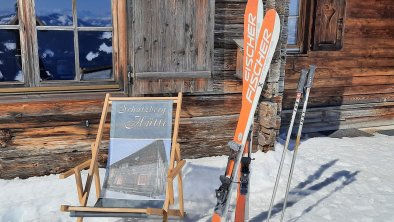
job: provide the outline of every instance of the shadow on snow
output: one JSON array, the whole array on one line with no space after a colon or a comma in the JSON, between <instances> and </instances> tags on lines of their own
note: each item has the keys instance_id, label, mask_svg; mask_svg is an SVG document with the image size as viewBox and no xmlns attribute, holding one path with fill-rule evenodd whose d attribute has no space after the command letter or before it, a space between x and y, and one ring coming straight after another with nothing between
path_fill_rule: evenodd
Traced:
<instances>
[{"instance_id":1,"label":"shadow on snow","mask_svg":"<svg viewBox=\"0 0 394 222\"><path fill-rule=\"evenodd\" d=\"M320 168L313 174L309 176L305 181L301 182L294 188L289 192L289 197L287 203L287 207L291 207L298 202L304 198L339 180L344 179L341 184L329 193L312 205L305 209L299 217L291 219L292 222L296 221L304 215L309 212L318 205L333 194L356 180L356 176L360 171L351 172L346 170L337 171L327 178L321 182L314 185L310 185L319 179L326 170L334 165L338 160L338 159L329 162L320 166ZM282 212L284 200L281 200L280 202L274 205L272 209L271 216L272 217L277 214ZM268 210L250 219L251 222L260 222L266 220L268 215ZM312 186L307 187L308 185Z\"/></svg>"}]
</instances>

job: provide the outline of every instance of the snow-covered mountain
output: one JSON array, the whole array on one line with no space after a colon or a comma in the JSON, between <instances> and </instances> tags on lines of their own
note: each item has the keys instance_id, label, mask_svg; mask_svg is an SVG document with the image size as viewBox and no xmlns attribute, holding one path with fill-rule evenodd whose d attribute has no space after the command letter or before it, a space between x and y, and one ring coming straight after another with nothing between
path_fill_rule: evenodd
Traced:
<instances>
[{"instance_id":1,"label":"snow-covered mountain","mask_svg":"<svg viewBox=\"0 0 394 222\"><path fill-rule=\"evenodd\" d=\"M9 24L11 20L15 17L15 13L13 12L6 12L8 13L3 12L5 13L0 13L0 25L5 25Z\"/></svg>"},{"instance_id":2,"label":"snow-covered mountain","mask_svg":"<svg viewBox=\"0 0 394 222\"><path fill-rule=\"evenodd\" d=\"M53 13L49 14L38 14L38 17L41 22L45 25L50 26L69 26L73 25L73 19L71 13ZM78 26L83 27L107 27L112 25L111 17L90 16L88 15L81 14L78 18Z\"/></svg>"}]
</instances>

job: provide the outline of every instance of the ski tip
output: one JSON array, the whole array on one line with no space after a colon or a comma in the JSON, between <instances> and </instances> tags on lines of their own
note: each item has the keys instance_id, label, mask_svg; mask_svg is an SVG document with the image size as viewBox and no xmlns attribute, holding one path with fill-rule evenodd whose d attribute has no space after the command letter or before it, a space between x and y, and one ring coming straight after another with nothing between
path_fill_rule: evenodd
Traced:
<instances>
[{"instance_id":1,"label":"ski tip","mask_svg":"<svg viewBox=\"0 0 394 222\"><path fill-rule=\"evenodd\" d=\"M280 29L280 19L278 14L276 10L274 9L269 9L266 13L265 18L264 16L264 21L267 21L268 24L271 24L270 27L271 25L270 29L273 34L272 38L272 42L273 46L276 46L279 39Z\"/></svg>"},{"instance_id":2,"label":"ski tip","mask_svg":"<svg viewBox=\"0 0 394 222\"><path fill-rule=\"evenodd\" d=\"M265 17L271 17L275 18L275 20L279 22L279 16L276 10L274 9L270 9L266 11Z\"/></svg>"}]
</instances>

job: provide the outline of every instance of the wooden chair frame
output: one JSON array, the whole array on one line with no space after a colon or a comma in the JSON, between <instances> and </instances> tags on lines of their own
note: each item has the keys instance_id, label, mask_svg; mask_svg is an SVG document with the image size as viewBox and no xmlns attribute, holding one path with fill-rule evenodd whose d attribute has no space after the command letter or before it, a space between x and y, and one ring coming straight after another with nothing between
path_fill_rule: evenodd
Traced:
<instances>
[{"instance_id":1,"label":"wooden chair frame","mask_svg":"<svg viewBox=\"0 0 394 222\"><path fill-rule=\"evenodd\" d=\"M186 162L181 159L180 146L177 142L179 127L180 116L182 100L182 93L178 93L178 97L111 97L110 94L106 94L103 109L95 142L91 146L92 158L61 174L60 175L60 179L64 179L74 174L75 175L77 191L79 200L81 206L77 206L61 205L61 212L86 212L109 213L129 213L153 215L158 215L163 216L163 221L167 221L168 216L185 217L183 198L183 193L182 176L181 171ZM94 178L96 190L96 199L100 198L101 189L98 165L98 155L108 110L113 101L135 101L138 100L172 100L176 105L176 110L172 136L172 141L169 165L165 198L164 204L162 208L114 208L92 207L86 207L92 183ZM174 188L173 182L176 176L178 178L178 189L179 209L170 209L170 205L174 204ZM81 177L81 171L85 169L89 169L87 178L84 188ZM78 217L77 222L83 222L83 217Z\"/></svg>"}]
</instances>

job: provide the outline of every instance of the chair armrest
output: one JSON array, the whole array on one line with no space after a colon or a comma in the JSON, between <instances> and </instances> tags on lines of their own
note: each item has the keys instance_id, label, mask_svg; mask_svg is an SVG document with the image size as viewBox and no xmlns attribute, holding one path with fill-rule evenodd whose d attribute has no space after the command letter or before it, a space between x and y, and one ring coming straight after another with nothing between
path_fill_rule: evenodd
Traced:
<instances>
[{"instance_id":1,"label":"chair armrest","mask_svg":"<svg viewBox=\"0 0 394 222\"><path fill-rule=\"evenodd\" d=\"M81 171L89 167L91 162L90 158L89 160L86 161L69 170L65 172L60 174L59 177L60 179L64 179L74 174L75 174L75 170L80 171Z\"/></svg>"}]
</instances>

